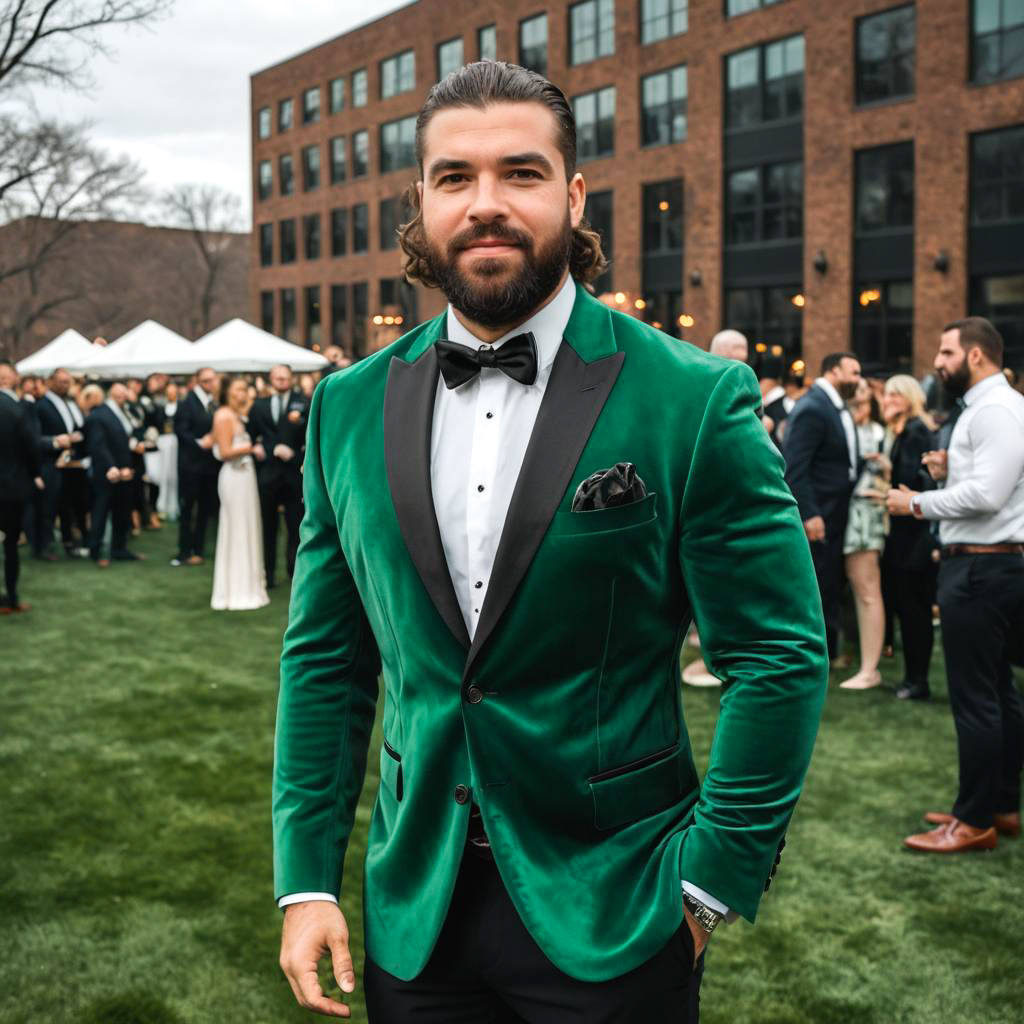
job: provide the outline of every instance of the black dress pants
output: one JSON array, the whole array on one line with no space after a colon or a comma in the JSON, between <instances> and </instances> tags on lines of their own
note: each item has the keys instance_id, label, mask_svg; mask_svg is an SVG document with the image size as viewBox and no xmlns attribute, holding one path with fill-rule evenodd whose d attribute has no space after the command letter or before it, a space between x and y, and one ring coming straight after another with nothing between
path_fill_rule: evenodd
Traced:
<instances>
[{"instance_id":1,"label":"black dress pants","mask_svg":"<svg viewBox=\"0 0 1024 1024\"><path fill-rule=\"evenodd\" d=\"M286 565L289 578L293 574L299 538L299 528L303 514L301 473L286 471L260 481L259 486L266 579L268 586L276 583L277 542L281 507L283 506L287 534L286 551Z\"/></svg>"},{"instance_id":2,"label":"black dress pants","mask_svg":"<svg viewBox=\"0 0 1024 1024\"><path fill-rule=\"evenodd\" d=\"M941 564L938 592L950 701L957 735L959 759L959 790L952 812L957 818L976 828L991 827L994 813L1014 813L1020 810L1021 771L1024 766L1024 702L1015 686L1010 665L1011 649L1024 626L1024 556L1009 554L990 554L949 558Z\"/></svg>"},{"instance_id":3,"label":"black dress pants","mask_svg":"<svg viewBox=\"0 0 1024 1024\"><path fill-rule=\"evenodd\" d=\"M934 631L932 609L935 602L938 566L931 564L924 568L889 568L883 562L883 590L886 600L887 612L899 620L905 667L904 680L907 684L927 688L930 663L934 645Z\"/></svg>"},{"instance_id":4,"label":"black dress pants","mask_svg":"<svg viewBox=\"0 0 1024 1024\"><path fill-rule=\"evenodd\" d=\"M111 556L115 557L127 552L127 540L131 525L131 487L130 482L111 483L105 478L93 480L94 489L89 548L91 557L98 560L101 556L103 540L109 516L111 526Z\"/></svg>"},{"instance_id":5,"label":"black dress pants","mask_svg":"<svg viewBox=\"0 0 1024 1024\"><path fill-rule=\"evenodd\" d=\"M25 511L25 503L20 501L8 501L0 497L0 530L4 535L3 547L4 557L4 574L5 594L4 603L11 608L18 604L18 582L20 571L20 559L18 547Z\"/></svg>"},{"instance_id":6,"label":"black dress pants","mask_svg":"<svg viewBox=\"0 0 1024 1024\"><path fill-rule=\"evenodd\" d=\"M834 659L839 654L840 606L844 576L844 565L843 546L847 517L843 515L825 519L826 540L809 544L821 598L829 658Z\"/></svg>"},{"instance_id":7,"label":"black dress pants","mask_svg":"<svg viewBox=\"0 0 1024 1024\"><path fill-rule=\"evenodd\" d=\"M210 520L216 515L219 507L218 486L218 473L196 473L179 469L179 497L180 509L178 558L184 560L193 555L204 557L207 528Z\"/></svg>"},{"instance_id":8,"label":"black dress pants","mask_svg":"<svg viewBox=\"0 0 1024 1024\"><path fill-rule=\"evenodd\" d=\"M578 1024L697 1024L699 989L704 957L693 970L693 939L686 923L652 959L618 978L602 982L581 982L560 971L541 951L520 920L493 862L466 850L450 908L434 952L423 971L412 981L401 981L366 958L363 974L368 1024Z\"/></svg>"},{"instance_id":9,"label":"black dress pants","mask_svg":"<svg viewBox=\"0 0 1024 1024\"><path fill-rule=\"evenodd\" d=\"M63 544L68 551L76 545L76 529L83 544L87 542L88 536L87 528L90 500L89 486L86 470L79 468L70 468L60 471L61 486L58 510Z\"/></svg>"}]
</instances>

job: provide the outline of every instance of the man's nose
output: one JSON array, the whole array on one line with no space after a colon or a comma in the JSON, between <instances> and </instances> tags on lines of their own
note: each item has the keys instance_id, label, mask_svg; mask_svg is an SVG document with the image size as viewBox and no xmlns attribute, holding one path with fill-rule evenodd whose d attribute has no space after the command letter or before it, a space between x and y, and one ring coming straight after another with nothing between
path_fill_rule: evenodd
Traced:
<instances>
[{"instance_id":1,"label":"man's nose","mask_svg":"<svg viewBox=\"0 0 1024 1024\"><path fill-rule=\"evenodd\" d=\"M468 214L471 219L488 222L506 217L508 213L508 208L501 189L499 181L494 177L482 174L478 179L476 188Z\"/></svg>"}]
</instances>

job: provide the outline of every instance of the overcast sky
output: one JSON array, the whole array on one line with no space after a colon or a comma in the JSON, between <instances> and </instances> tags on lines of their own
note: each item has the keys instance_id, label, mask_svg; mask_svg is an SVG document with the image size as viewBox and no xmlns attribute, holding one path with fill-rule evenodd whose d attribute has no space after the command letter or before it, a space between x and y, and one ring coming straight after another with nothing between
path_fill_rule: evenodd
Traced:
<instances>
[{"instance_id":1,"label":"overcast sky","mask_svg":"<svg viewBox=\"0 0 1024 1024\"><path fill-rule=\"evenodd\" d=\"M41 113L93 122L93 141L104 148L133 157L145 168L149 185L158 189L182 182L213 182L240 195L247 220L250 215L249 75L405 4L408 0L303 0L301 5L272 0L237 0L227 3L204 0L177 0L170 16L148 28L109 28L102 37L111 50L112 59L98 58L93 67L94 89L87 95L36 89L32 97Z\"/></svg>"}]
</instances>

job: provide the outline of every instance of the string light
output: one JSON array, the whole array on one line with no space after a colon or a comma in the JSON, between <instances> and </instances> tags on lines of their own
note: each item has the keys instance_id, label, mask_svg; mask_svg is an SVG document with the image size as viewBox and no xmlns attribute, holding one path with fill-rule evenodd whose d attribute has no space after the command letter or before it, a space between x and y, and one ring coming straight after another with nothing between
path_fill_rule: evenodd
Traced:
<instances>
[{"instance_id":1,"label":"string light","mask_svg":"<svg viewBox=\"0 0 1024 1024\"><path fill-rule=\"evenodd\" d=\"M642 298L637 298L634 302L634 307L638 310L644 310L647 305L646 301Z\"/></svg>"},{"instance_id":2,"label":"string light","mask_svg":"<svg viewBox=\"0 0 1024 1024\"><path fill-rule=\"evenodd\" d=\"M380 314L376 314L372 319L373 324L376 326L381 326L384 322L384 317Z\"/></svg>"},{"instance_id":3,"label":"string light","mask_svg":"<svg viewBox=\"0 0 1024 1024\"><path fill-rule=\"evenodd\" d=\"M763 353L767 351L767 347L765 343L760 342L755 345L755 351L759 353Z\"/></svg>"},{"instance_id":4,"label":"string light","mask_svg":"<svg viewBox=\"0 0 1024 1024\"><path fill-rule=\"evenodd\" d=\"M669 209L669 204L667 200L663 200L659 202L658 209L662 212L667 212Z\"/></svg>"},{"instance_id":5,"label":"string light","mask_svg":"<svg viewBox=\"0 0 1024 1024\"><path fill-rule=\"evenodd\" d=\"M626 302L626 296L624 292L618 291L620 292L616 292L614 298L616 303L620 305Z\"/></svg>"},{"instance_id":6,"label":"string light","mask_svg":"<svg viewBox=\"0 0 1024 1024\"><path fill-rule=\"evenodd\" d=\"M791 301L793 305L799 308L803 308L806 304L806 297L802 294L797 294L792 297Z\"/></svg>"},{"instance_id":7,"label":"string light","mask_svg":"<svg viewBox=\"0 0 1024 1024\"><path fill-rule=\"evenodd\" d=\"M678 322L681 327L688 328L694 326L695 322L694 318L690 315L684 313L678 317Z\"/></svg>"}]
</instances>

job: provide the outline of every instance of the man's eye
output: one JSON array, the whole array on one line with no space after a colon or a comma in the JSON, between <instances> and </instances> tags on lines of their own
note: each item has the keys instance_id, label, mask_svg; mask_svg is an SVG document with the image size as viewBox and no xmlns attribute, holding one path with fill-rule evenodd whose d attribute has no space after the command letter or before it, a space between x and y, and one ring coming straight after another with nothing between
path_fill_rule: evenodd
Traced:
<instances>
[{"instance_id":1,"label":"man's eye","mask_svg":"<svg viewBox=\"0 0 1024 1024\"><path fill-rule=\"evenodd\" d=\"M536 170L522 168L512 171L512 176L521 176L526 179L539 179L540 175Z\"/></svg>"},{"instance_id":2,"label":"man's eye","mask_svg":"<svg viewBox=\"0 0 1024 1024\"><path fill-rule=\"evenodd\" d=\"M456 184L465 179L465 176L461 174L449 174L442 177L439 181L439 185Z\"/></svg>"}]
</instances>

